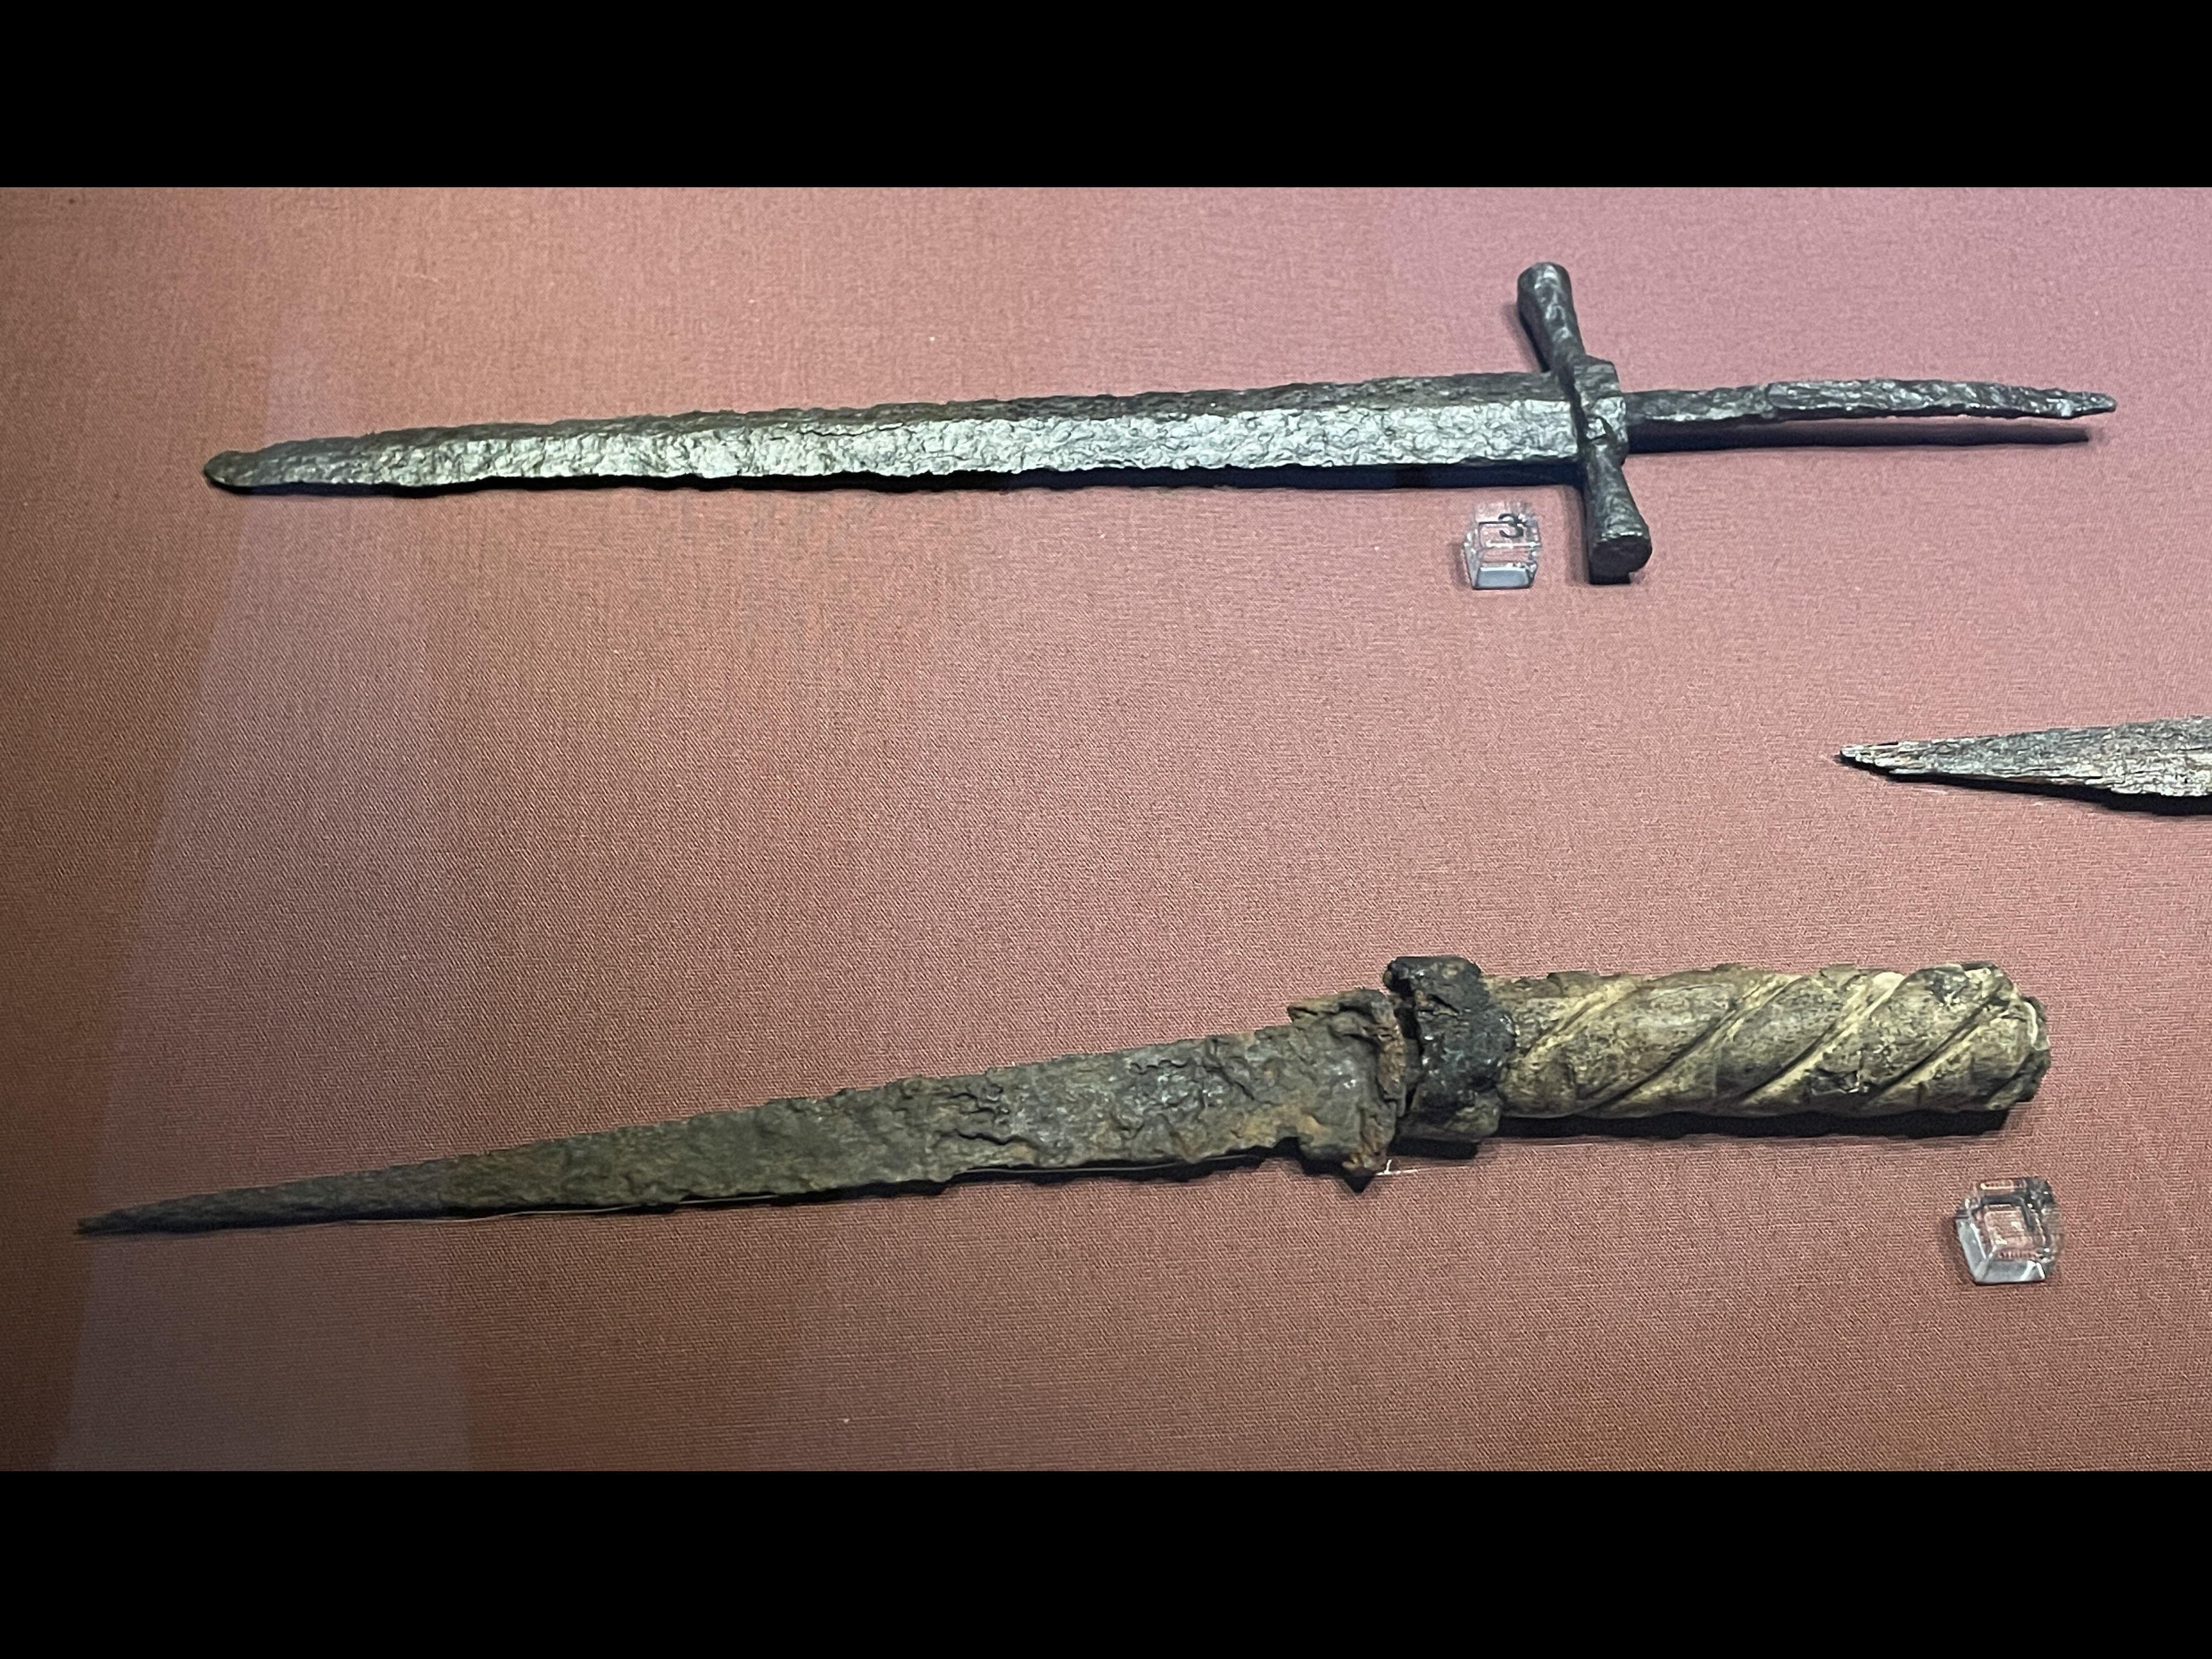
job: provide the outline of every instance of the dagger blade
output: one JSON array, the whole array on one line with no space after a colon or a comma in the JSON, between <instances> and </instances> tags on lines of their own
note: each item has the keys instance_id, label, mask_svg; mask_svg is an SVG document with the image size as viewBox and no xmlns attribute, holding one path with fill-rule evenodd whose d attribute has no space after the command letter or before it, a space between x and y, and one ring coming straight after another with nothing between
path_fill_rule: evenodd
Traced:
<instances>
[{"instance_id":1,"label":"dagger blade","mask_svg":"<svg viewBox=\"0 0 2212 1659\"><path fill-rule=\"evenodd\" d=\"M884 1085L529 1144L520 1147L258 1188L237 1188L119 1210L81 1223L85 1232L194 1231L339 1219L403 1219L557 1210L657 1209L684 1204L947 1182L984 1171L1198 1164L1295 1142L1309 1158L1358 1171L1382 1167L1403 1095L1404 1042L1389 998L1370 990L1294 1007L1288 1025L1099 1054L1079 1054L949 1079L914 1078Z\"/></svg>"},{"instance_id":2,"label":"dagger blade","mask_svg":"<svg viewBox=\"0 0 2212 1659\"><path fill-rule=\"evenodd\" d=\"M2187 799L2212 796L2212 717L2197 717L2085 728L2063 728L1960 738L1880 743L1848 746L1839 752L1845 761L1901 777L1994 782L2030 787Z\"/></svg>"}]
</instances>

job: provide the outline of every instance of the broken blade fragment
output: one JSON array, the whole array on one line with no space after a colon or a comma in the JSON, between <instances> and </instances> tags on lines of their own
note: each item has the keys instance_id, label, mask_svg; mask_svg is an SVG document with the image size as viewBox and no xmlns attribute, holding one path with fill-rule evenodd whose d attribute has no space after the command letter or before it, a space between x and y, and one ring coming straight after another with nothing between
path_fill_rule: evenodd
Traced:
<instances>
[{"instance_id":1,"label":"broken blade fragment","mask_svg":"<svg viewBox=\"0 0 2212 1659\"><path fill-rule=\"evenodd\" d=\"M2087 728L2058 728L2000 735L1852 745L1839 751L1846 761L1902 777L2000 783L2024 787L2186 799L2212 797L2212 717L2196 717Z\"/></svg>"},{"instance_id":2,"label":"broken blade fragment","mask_svg":"<svg viewBox=\"0 0 2212 1659\"><path fill-rule=\"evenodd\" d=\"M1842 967L1796 975L1735 966L1659 976L1557 974L1539 980L1490 977L1461 957L1402 957L1388 970L1389 993L1365 988L1293 1006L1289 1024L1101 1054L1078 1054L952 1079L917 1078L890 1085L367 1171L201 1194L117 1210L79 1224L86 1233L186 1232L317 1222L669 1208L677 1205L922 1186L978 1173L1183 1169L1287 1148L1360 1184L1384 1167L1393 1146L1471 1147L1497 1131L1502 1118L1774 1117L1814 1115L1848 1121L1908 1113L2000 1114L2034 1095L2050 1057L2041 1010L1994 966L1953 963L1905 975Z\"/></svg>"}]
</instances>

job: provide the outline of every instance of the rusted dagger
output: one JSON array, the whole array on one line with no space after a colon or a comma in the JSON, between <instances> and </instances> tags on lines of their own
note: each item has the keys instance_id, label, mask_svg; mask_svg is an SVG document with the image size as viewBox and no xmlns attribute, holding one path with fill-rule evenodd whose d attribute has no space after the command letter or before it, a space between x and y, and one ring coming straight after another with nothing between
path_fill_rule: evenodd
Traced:
<instances>
[{"instance_id":1,"label":"rusted dagger","mask_svg":"<svg viewBox=\"0 0 2212 1659\"><path fill-rule=\"evenodd\" d=\"M2113 410L2106 395L1951 380L1790 381L1716 390L1624 392L1613 365L1585 349L1566 271L1540 263L1519 276L1518 313L1547 373L1470 374L1224 391L653 416L406 429L348 438L298 440L212 458L204 470L215 483L240 490L325 489L434 490L501 481L799 479L851 476L908 477L1103 471L1244 472L1315 468L1498 469L1562 477L1581 488L1588 574L1595 583L1623 582L1650 557L1651 534L1630 492L1622 463L1637 448L1723 446L1746 431L1794 422L1911 416L2069 420Z\"/></svg>"},{"instance_id":2,"label":"rusted dagger","mask_svg":"<svg viewBox=\"0 0 2212 1659\"><path fill-rule=\"evenodd\" d=\"M951 1079L926 1078L379 1170L200 1194L117 1210L79 1224L88 1233L187 1231L318 1222L640 1209L945 1183L967 1174L1201 1168L1224 1159L1287 1150L1362 1185L1398 1150L1473 1149L1508 1120L1810 1117L1848 1123L1911 1113L1989 1121L2034 1095L2050 1060L2043 1010L1993 965L1955 963L1905 974L1837 967L1801 975L1733 966L1653 977L1562 973L1535 980L1488 975L1459 957L1418 957L1392 963L1384 984L1292 1006L1287 1024L1100 1054L1076 1054Z\"/></svg>"}]
</instances>

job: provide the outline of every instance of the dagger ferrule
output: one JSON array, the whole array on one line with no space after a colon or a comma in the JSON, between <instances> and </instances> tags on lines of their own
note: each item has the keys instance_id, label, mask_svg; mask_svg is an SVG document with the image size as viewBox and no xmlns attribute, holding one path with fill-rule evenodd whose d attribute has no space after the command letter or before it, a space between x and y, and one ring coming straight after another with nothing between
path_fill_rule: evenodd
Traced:
<instances>
[{"instance_id":1,"label":"dagger ferrule","mask_svg":"<svg viewBox=\"0 0 2212 1659\"><path fill-rule=\"evenodd\" d=\"M1394 996L1411 1051L1407 1108L1399 1132L1410 1140L1471 1146L1497 1132L1503 1106L1495 1087L1516 1048L1516 1032L1510 1016L1489 992L1482 972L1472 963L1458 957L1407 957L1396 959L1386 969L1385 981Z\"/></svg>"}]
</instances>

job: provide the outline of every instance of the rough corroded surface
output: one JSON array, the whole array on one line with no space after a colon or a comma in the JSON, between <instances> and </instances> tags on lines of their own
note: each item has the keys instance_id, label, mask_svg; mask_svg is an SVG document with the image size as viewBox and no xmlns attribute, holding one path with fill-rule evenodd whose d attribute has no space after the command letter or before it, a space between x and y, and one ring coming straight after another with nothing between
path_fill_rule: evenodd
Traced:
<instances>
[{"instance_id":1,"label":"rough corroded surface","mask_svg":"<svg viewBox=\"0 0 2212 1659\"><path fill-rule=\"evenodd\" d=\"M801 478L858 474L894 477L1110 469L1211 470L1571 463L1577 453L1574 424L1562 389L1547 376L1474 374L1279 388L741 413L720 412L525 425L477 425L281 443L252 453L225 453L206 464L214 482L236 489L304 484L435 489L491 480Z\"/></svg>"},{"instance_id":2,"label":"rough corroded surface","mask_svg":"<svg viewBox=\"0 0 2212 1659\"><path fill-rule=\"evenodd\" d=\"M1515 1050L1516 1033L1510 1017L1488 990L1486 977L1474 963L1457 957L1407 957L1392 962L1384 981L1396 999L1413 1053L1412 1079L1401 1133L1420 1141L1471 1146L1497 1132L1501 1104L1493 1086Z\"/></svg>"},{"instance_id":3,"label":"rough corroded surface","mask_svg":"<svg viewBox=\"0 0 2212 1659\"><path fill-rule=\"evenodd\" d=\"M1625 393L1613 365L1585 349L1566 271L1550 263L1531 265L1518 279L1518 313L1549 374L1435 376L1225 391L657 416L409 429L356 437L285 441L254 453L226 452L206 463L206 476L225 488L448 489L496 481L789 479L1082 472L1268 471L1307 468L1571 466L1583 494L1586 566L1593 582L1621 583L1649 560L1652 540L1622 470L1638 434L1654 440L1698 428L1724 431L1784 422L1935 415L2069 419L2113 409L2109 397L1976 382L1866 380L1784 382L1714 391Z\"/></svg>"},{"instance_id":4,"label":"rough corroded surface","mask_svg":"<svg viewBox=\"0 0 2212 1659\"><path fill-rule=\"evenodd\" d=\"M1999 1112L2033 1097L2048 1063L2048 1038L2040 1008L1993 965L1942 964L1907 975L1838 966L1800 975L1735 966L1656 977L1560 973L1544 979L1486 979L1486 989L1514 1021L1516 1048L1496 1086L1506 1117L1644 1117L1678 1113L1746 1117L1816 1114L1862 1118L1911 1112Z\"/></svg>"},{"instance_id":5,"label":"rough corroded surface","mask_svg":"<svg viewBox=\"0 0 2212 1659\"><path fill-rule=\"evenodd\" d=\"M183 1231L319 1221L660 1207L693 1202L941 1182L973 1172L1184 1166L1293 1145L1304 1158L1361 1181L1382 1166L1393 1141L1474 1145L1497 1129L1500 1117L1831 1115L1846 1119L1912 1112L2001 1112L2033 1097L2050 1058L2040 1008L1988 964L1947 964L1905 975L1841 967L1797 975L1735 966L1657 977L1561 974L1539 980L1486 976L1464 958L1402 957L1388 970L1395 997L1365 989L1292 1007L1289 1025L1109 1054L1076 1055L956 1079L927 1079L349 1175L220 1192L116 1211L81 1224L88 1232Z\"/></svg>"},{"instance_id":6,"label":"rough corroded surface","mask_svg":"<svg viewBox=\"0 0 2212 1659\"><path fill-rule=\"evenodd\" d=\"M1039 471L1577 464L1584 446L1566 382L1553 375L1472 374L1225 391L876 406L860 410L792 410L415 428L340 438L295 441L213 457L204 470L215 483L241 489L307 486L435 489L499 480L802 478L840 476L918 477ZM1596 421L1596 447L1604 453L1632 448L1638 438L1695 427L1724 429L1784 422L1928 415L2069 419L2112 410L2110 397L1974 382L1870 380L1784 382L1707 392L1661 391L1620 394L1616 379L1577 386ZM1583 355L1578 372L1611 368Z\"/></svg>"},{"instance_id":7,"label":"rough corroded surface","mask_svg":"<svg viewBox=\"0 0 2212 1659\"><path fill-rule=\"evenodd\" d=\"M1954 739L1882 743L1846 747L1840 754L1848 761L1901 776L1972 780L2065 789L2087 789L2123 795L2155 795L2185 799L2212 796L2212 717L2197 717L2091 728L2060 729Z\"/></svg>"},{"instance_id":8,"label":"rough corroded surface","mask_svg":"<svg viewBox=\"0 0 2212 1659\"><path fill-rule=\"evenodd\" d=\"M2115 400L2100 393L2030 388L1990 382L1867 380L1784 382L1705 391L1656 390L1626 394L1626 422L1630 442L1682 428L1722 428L1764 426L1788 422L1909 416L2072 419L2112 411Z\"/></svg>"},{"instance_id":9,"label":"rough corroded surface","mask_svg":"<svg viewBox=\"0 0 2212 1659\"><path fill-rule=\"evenodd\" d=\"M1304 1157L1364 1176L1383 1164L1404 1100L1407 1050L1391 1000L1369 989L1294 1007L1289 1025L1097 1055L1076 1055L953 1079L915 1079L817 1099L798 1099L379 1170L222 1192L115 1212L84 1223L87 1231L194 1231L343 1218L403 1218L563 1209L653 1209L688 1202L947 1181L970 1172L1194 1164L1294 1143Z\"/></svg>"}]
</instances>

